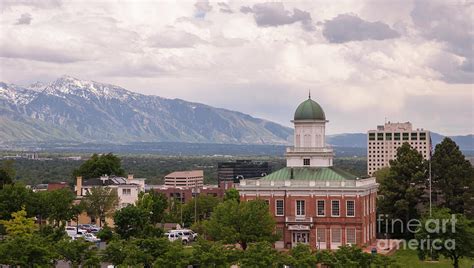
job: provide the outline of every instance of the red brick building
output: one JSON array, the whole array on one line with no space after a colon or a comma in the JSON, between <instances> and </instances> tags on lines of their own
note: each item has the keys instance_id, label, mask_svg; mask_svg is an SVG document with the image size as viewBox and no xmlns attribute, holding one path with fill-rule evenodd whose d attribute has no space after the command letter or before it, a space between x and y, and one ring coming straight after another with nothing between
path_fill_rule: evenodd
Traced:
<instances>
[{"instance_id":1,"label":"red brick building","mask_svg":"<svg viewBox=\"0 0 474 268\"><path fill-rule=\"evenodd\" d=\"M319 249L337 249L340 245L353 244L361 246L374 242L376 235L376 197L378 185L373 178L359 178L337 168L333 167L333 150L325 144L325 126L327 122L323 109L310 98L299 105L295 113L294 120L295 127L294 146L287 149L287 166L258 180L242 180L237 187L243 201L257 199L267 200L269 209L274 216L277 223L277 232L282 238L274 245L279 248L285 247L290 248L298 243L305 243Z\"/></svg>"},{"instance_id":2,"label":"red brick building","mask_svg":"<svg viewBox=\"0 0 474 268\"><path fill-rule=\"evenodd\" d=\"M183 204L187 202L192 199L196 195L208 195L223 198L225 190L221 188L216 185L205 185L198 187L176 187L170 186L161 185L157 186L151 187L149 189L163 194L170 199L175 199L180 200Z\"/></svg>"}]
</instances>

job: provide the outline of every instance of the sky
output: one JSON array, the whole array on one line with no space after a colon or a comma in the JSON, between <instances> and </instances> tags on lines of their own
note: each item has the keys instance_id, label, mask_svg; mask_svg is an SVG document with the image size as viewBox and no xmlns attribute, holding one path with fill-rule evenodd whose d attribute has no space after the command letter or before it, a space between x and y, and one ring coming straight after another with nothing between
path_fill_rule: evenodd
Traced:
<instances>
[{"instance_id":1,"label":"sky","mask_svg":"<svg viewBox=\"0 0 474 268\"><path fill-rule=\"evenodd\" d=\"M447 135L468 134L474 133L474 54L473 49L474 1L395 0L254 2L246 1L123 1L1 0L0 5L0 81L24 85L38 81L51 82L63 74L82 79L114 84L139 93L198 102L242 112L290 126L294 111L300 102L306 99L310 89L312 98L322 106L329 122L326 129L329 134L367 131L387 121L412 122L415 128L423 128Z\"/></svg>"}]
</instances>

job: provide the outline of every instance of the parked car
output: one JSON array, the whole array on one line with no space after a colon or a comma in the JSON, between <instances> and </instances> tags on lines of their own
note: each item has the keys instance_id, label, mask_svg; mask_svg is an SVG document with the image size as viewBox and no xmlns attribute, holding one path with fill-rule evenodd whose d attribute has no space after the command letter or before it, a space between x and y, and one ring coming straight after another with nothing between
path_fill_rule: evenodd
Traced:
<instances>
[{"instance_id":1,"label":"parked car","mask_svg":"<svg viewBox=\"0 0 474 268\"><path fill-rule=\"evenodd\" d=\"M82 229L87 230L85 231L90 232L95 229L100 228L92 224L81 224L78 226Z\"/></svg>"},{"instance_id":2,"label":"parked car","mask_svg":"<svg viewBox=\"0 0 474 268\"><path fill-rule=\"evenodd\" d=\"M198 234L189 229L180 229L178 230L171 230L170 233L176 233L180 235L180 236L184 236L188 238L189 241L194 241L196 239L197 235Z\"/></svg>"},{"instance_id":3,"label":"parked car","mask_svg":"<svg viewBox=\"0 0 474 268\"><path fill-rule=\"evenodd\" d=\"M89 231L91 233L96 234L102 229L99 227L92 227Z\"/></svg>"},{"instance_id":4,"label":"parked car","mask_svg":"<svg viewBox=\"0 0 474 268\"><path fill-rule=\"evenodd\" d=\"M102 241L93 234L91 233L87 233L83 235L83 238L87 241L92 242L94 243Z\"/></svg>"},{"instance_id":5,"label":"parked car","mask_svg":"<svg viewBox=\"0 0 474 268\"><path fill-rule=\"evenodd\" d=\"M79 228L75 226L66 226L65 230L69 237L73 238L79 235L80 236L86 233L87 233L87 231L83 229Z\"/></svg>"},{"instance_id":6,"label":"parked car","mask_svg":"<svg viewBox=\"0 0 474 268\"><path fill-rule=\"evenodd\" d=\"M181 240L183 244L186 244L190 242L190 238L189 237L179 233L175 232L169 232L164 234L168 239L168 240L172 242L177 240Z\"/></svg>"}]
</instances>

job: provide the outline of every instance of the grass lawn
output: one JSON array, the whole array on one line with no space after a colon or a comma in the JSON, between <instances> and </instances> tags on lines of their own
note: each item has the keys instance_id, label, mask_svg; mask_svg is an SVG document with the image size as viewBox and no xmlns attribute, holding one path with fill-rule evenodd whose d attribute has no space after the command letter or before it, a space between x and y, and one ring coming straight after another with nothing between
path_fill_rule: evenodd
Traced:
<instances>
[{"instance_id":1,"label":"grass lawn","mask_svg":"<svg viewBox=\"0 0 474 268\"><path fill-rule=\"evenodd\" d=\"M430 268L446 268L453 267L450 259L446 259L441 256L439 261L431 263L432 262L423 262L418 259L417 252L413 250L399 250L391 257L396 260L398 265L403 268L413 268L417 267ZM460 268L472 268L474 264L474 260L464 258L460 260Z\"/></svg>"}]
</instances>

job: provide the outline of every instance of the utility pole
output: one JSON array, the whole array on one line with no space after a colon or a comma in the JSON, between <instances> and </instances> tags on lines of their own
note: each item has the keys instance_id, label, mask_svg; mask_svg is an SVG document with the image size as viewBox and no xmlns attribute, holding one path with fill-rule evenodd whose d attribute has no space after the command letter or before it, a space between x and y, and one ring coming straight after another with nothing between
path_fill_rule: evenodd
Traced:
<instances>
[{"instance_id":1,"label":"utility pole","mask_svg":"<svg viewBox=\"0 0 474 268\"><path fill-rule=\"evenodd\" d=\"M432 182L431 165L431 154L430 152L429 167L429 208L430 218L432 215Z\"/></svg>"},{"instance_id":2,"label":"utility pole","mask_svg":"<svg viewBox=\"0 0 474 268\"><path fill-rule=\"evenodd\" d=\"M198 222L197 221L197 180L195 177L194 197L194 223Z\"/></svg>"}]
</instances>

